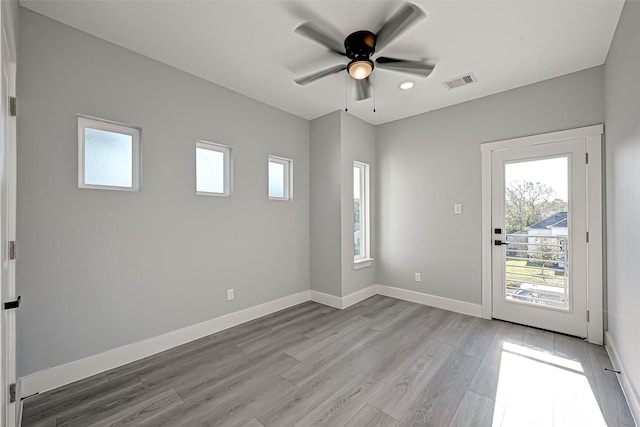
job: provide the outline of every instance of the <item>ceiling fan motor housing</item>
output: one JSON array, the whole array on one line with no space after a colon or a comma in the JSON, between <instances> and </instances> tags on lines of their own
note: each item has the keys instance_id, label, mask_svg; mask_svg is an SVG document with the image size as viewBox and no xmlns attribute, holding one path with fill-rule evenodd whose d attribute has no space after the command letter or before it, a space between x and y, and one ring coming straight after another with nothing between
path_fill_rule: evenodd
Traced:
<instances>
[{"instance_id":1,"label":"ceiling fan motor housing","mask_svg":"<svg viewBox=\"0 0 640 427\"><path fill-rule=\"evenodd\" d=\"M363 60L367 60L372 56L375 51L376 40L376 36L373 32L362 30L364 31L357 31L349 35L345 40L344 44L347 57L355 61Z\"/></svg>"}]
</instances>

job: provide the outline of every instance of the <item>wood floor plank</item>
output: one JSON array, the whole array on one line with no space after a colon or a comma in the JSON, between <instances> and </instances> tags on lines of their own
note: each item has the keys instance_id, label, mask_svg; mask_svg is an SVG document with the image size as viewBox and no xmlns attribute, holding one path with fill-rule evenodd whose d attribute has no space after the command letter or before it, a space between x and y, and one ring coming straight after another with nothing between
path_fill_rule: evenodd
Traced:
<instances>
[{"instance_id":1,"label":"wood floor plank","mask_svg":"<svg viewBox=\"0 0 640 427\"><path fill-rule=\"evenodd\" d=\"M265 427L255 418L254 418L248 422L241 427Z\"/></svg>"},{"instance_id":2,"label":"wood floor plank","mask_svg":"<svg viewBox=\"0 0 640 427\"><path fill-rule=\"evenodd\" d=\"M381 387L382 383L362 374L356 374L352 379L340 388L320 405L293 426L299 427L318 426L340 426L345 424L364 407L371 398Z\"/></svg>"},{"instance_id":3,"label":"wood floor plank","mask_svg":"<svg viewBox=\"0 0 640 427\"><path fill-rule=\"evenodd\" d=\"M285 352L298 360L302 361L315 354L330 345L340 340L352 332L367 326L371 325L372 321L369 317L356 316L347 320L343 323L320 334L308 339L288 348Z\"/></svg>"},{"instance_id":4,"label":"wood floor plank","mask_svg":"<svg viewBox=\"0 0 640 427\"><path fill-rule=\"evenodd\" d=\"M167 390L140 402L124 410L120 410L109 417L103 418L96 422L90 425L91 427L106 426L126 426L137 425L160 415L167 411L172 409L182 404L183 402L174 390Z\"/></svg>"},{"instance_id":5,"label":"wood floor plank","mask_svg":"<svg viewBox=\"0 0 640 427\"><path fill-rule=\"evenodd\" d=\"M554 334L551 332L535 328L526 328L524 341L524 345L531 347L535 349L547 352L552 352L554 348Z\"/></svg>"},{"instance_id":6,"label":"wood floor plank","mask_svg":"<svg viewBox=\"0 0 640 427\"><path fill-rule=\"evenodd\" d=\"M322 319L310 326L308 330L304 333L307 337L311 338L340 326L342 324L348 322L355 317L365 317L377 311L382 304L391 305L386 299L367 306L357 304L346 309L336 312L324 319Z\"/></svg>"},{"instance_id":7,"label":"wood floor plank","mask_svg":"<svg viewBox=\"0 0 640 427\"><path fill-rule=\"evenodd\" d=\"M630 427L634 427L634 421L619 384L615 373L611 371L606 371L605 368L610 369L614 369L604 347L588 344L588 350L596 384L596 389L600 404L600 408L607 423L611 426Z\"/></svg>"},{"instance_id":8,"label":"wood floor plank","mask_svg":"<svg viewBox=\"0 0 640 427\"><path fill-rule=\"evenodd\" d=\"M294 389L292 385L278 376L269 376L256 382L248 382L236 388L230 388L222 393L217 391L200 395L198 399L188 402L145 423L140 423L141 426L191 426L198 425L221 426L241 426L254 418L263 410Z\"/></svg>"},{"instance_id":9,"label":"wood floor plank","mask_svg":"<svg viewBox=\"0 0 640 427\"><path fill-rule=\"evenodd\" d=\"M201 394L213 394L211 393L224 394L227 390L237 388L243 384L260 382L263 379L270 376L275 376L298 363L296 360L285 354L281 353L274 353L267 356L247 362L240 359L238 365L230 370L224 370L220 371L214 370L202 374L199 378L195 378L187 382L172 384L173 387L183 400L188 401L199 398Z\"/></svg>"},{"instance_id":10,"label":"wood floor plank","mask_svg":"<svg viewBox=\"0 0 640 427\"><path fill-rule=\"evenodd\" d=\"M209 351L175 360L171 360L154 366L150 366L137 373L138 377L145 383L150 385L152 384L171 383L181 377L191 377L199 375L201 371L212 369L225 369L239 360L244 353L242 350L234 346L230 347L226 346L214 351Z\"/></svg>"},{"instance_id":11,"label":"wood floor plank","mask_svg":"<svg viewBox=\"0 0 640 427\"><path fill-rule=\"evenodd\" d=\"M150 396L152 397L169 390L163 387L151 387L141 384L140 386L126 390L108 396L93 402L90 406L86 406L81 409L57 418L57 426L85 426L93 424L103 419L110 417L123 411L127 411L132 407L147 400Z\"/></svg>"},{"instance_id":12,"label":"wood floor plank","mask_svg":"<svg viewBox=\"0 0 640 427\"><path fill-rule=\"evenodd\" d=\"M31 424L40 423L51 418L56 419L62 416L76 413L114 395L125 393L140 387L141 383L139 379L135 376L129 376L105 383L100 383L89 388L82 387L76 390L71 388L65 396L55 392L54 398L49 401L47 400L40 401L38 405L31 406L26 399L23 411L23 424Z\"/></svg>"},{"instance_id":13,"label":"wood floor plank","mask_svg":"<svg viewBox=\"0 0 640 427\"><path fill-rule=\"evenodd\" d=\"M432 338L446 344L458 347L459 343L467 336L468 332L480 319L466 315L457 313L450 317L449 317L445 323L441 323L435 330Z\"/></svg>"},{"instance_id":14,"label":"wood floor plank","mask_svg":"<svg viewBox=\"0 0 640 427\"><path fill-rule=\"evenodd\" d=\"M375 313L366 315L374 320L371 328L375 330L382 331L393 326L397 322L403 318L410 315L420 307L415 304L400 300L384 310L381 310Z\"/></svg>"},{"instance_id":15,"label":"wood floor plank","mask_svg":"<svg viewBox=\"0 0 640 427\"><path fill-rule=\"evenodd\" d=\"M454 415L454 416L448 427L491 427L493 420L494 401L485 397L469 391L466 392Z\"/></svg>"},{"instance_id":16,"label":"wood floor plank","mask_svg":"<svg viewBox=\"0 0 640 427\"><path fill-rule=\"evenodd\" d=\"M337 309L319 304L318 307L314 310L292 318L284 322L274 325L271 329L272 331L276 331L280 329L291 329L302 330L308 327L309 324L313 324L320 320L325 318L329 315L336 312Z\"/></svg>"},{"instance_id":17,"label":"wood floor plank","mask_svg":"<svg viewBox=\"0 0 640 427\"><path fill-rule=\"evenodd\" d=\"M471 325L458 343L456 349L467 355L480 358L483 358L486 352L500 328L499 322L485 319L475 319L475 322Z\"/></svg>"},{"instance_id":18,"label":"wood floor plank","mask_svg":"<svg viewBox=\"0 0 640 427\"><path fill-rule=\"evenodd\" d=\"M455 352L445 363L429 383L423 392L411 406L401 421L399 426L427 426L440 427L449 425L473 378L480 364L479 359Z\"/></svg>"},{"instance_id":19,"label":"wood floor plank","mask_svg":"<svg viewBox=\"0 0 640 427\"><path fill-rule=\"evenodd\" d=\"M376 408L370 405L366 405L343 427L393 427L397 426L398 421L392 417L388 415Z\"/></svg>"},{"instance_id":20,"label":"wood floor plank","mask_svg":"<svg viewBox=\"0 0 640 427\"><path fill-rule=\"evenodd\" d=\"M328 346L321 351L308 358L291 368L282 373L281 376L296 386L300 385L319 372L340 361L340 359L363 344L365 342L377 334L379 332L367 327L364 327L344 336L342 339Z\"/></svg>"},{"instance_id":21,"label":"wood floor plank","mask_svg":"<svg viewBox=\"0 0 640 427\"><path fill-rule=\"evenodd\" d=\"M96 386L107 383L108 379L105 373L101 373L69 384L44 393L38 394L24 398L29 404L24 406L27 412L40 410L41 405L49 405L56 400L60 398L68 398L70 393L81 393L85 390L88 390Z\"/></svg>"},{"instance_id":22,"label":"wood floor plank","mask_svg":"<svg viewBox=\"0 0 640 427\"><path fill-rule=\"evenodd\" d=\"M272 408L257 416L258 420L265 426L277 427L294 425L324 401L356 374L359 363L371 357L378 357L379 353L366 347L360 347L352 352L340 362L319 373L284 397L281 401L275 403Z\"/></svg>"},{"instance_id":23,"label":"wood floor plank","mask_svg":"<svg viewBox=\"0 0 640 427\"><path fill-rule=\"evenodd\" d=\"M400 372L404 371L414 358L416 356L421 354L430 343L430 341L424 337L429 336L430 330L425 330L425 336L419 333L413 334L406 334L395 346L384 351L381 358L371 365L363 365L360 369L363 373L373 378L386 383L390 382Z\"/></svg>"},{"instance_id":24,"label":"wood floor plank","mask_svg":"<svg viewBox=\"0 0 640 427\"><path fill-rule=\"evenodd\" d=\"M495 400L496 396L504 347L505 343L517 345L523 345L526 327L505 322L496 322L498 325L498 331L489 346L482 360L480 367L471 384L469 390L474 392L487 398Z\"/></svg>"},{"instance_id":25,"label":"wood floor plank","mask_svg":"<svg viewBox=\"0 0 640 427\"><path fill-rule=\"evenodd\" d=\"M412 311L398 315L397 321L388 328L382 331L373 339L367 342L368 346L377 350L385 350L396 347L399 342L407 337L407 331L415 331L423 337L432 332L433 330L424 326L425 322L428 320L429 310L425 307L418 306Z\"/></svg>"},{"instance_id":26,"label":"wood floor plank","mask_svg":"<svg viewBox=\"0 0 640 427\"><path fill-rule=\"evenodd\" d=\"M445 344L431 342L419 356L415 357L411 363L388 382L378 395L371 401L371 405L379 409L398 420L402 418L411 406L417 399L427 386L433 377L453 352L453 348Z\"/></svg>"}]
</instances>

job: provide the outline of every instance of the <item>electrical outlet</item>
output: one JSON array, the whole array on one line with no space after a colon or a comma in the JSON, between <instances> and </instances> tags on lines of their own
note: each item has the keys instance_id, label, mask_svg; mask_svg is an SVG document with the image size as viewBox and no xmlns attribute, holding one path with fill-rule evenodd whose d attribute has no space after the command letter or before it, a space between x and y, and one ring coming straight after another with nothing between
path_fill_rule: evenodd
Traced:
<instances>
[{"instance_id":1,"label":"electrical outlet","mask_svg":"<svg viewBox=\"0 0 640 427\"><path fill-rule=\"evenodd\" d=\"M415 281L417 282L421 282L421 273L417 272L415 274Z\"/></svg>"},{"instance_id":2,"label":"electrical outlet","mask_svg":"<svg viewBox=\"0 0 640 427\"><path fill-rule=\"evenodd\" d=\"M227 292L227 297L228 301L230 301L234 299L234 289L228 289Z\"/></svg>"}]
</instances>

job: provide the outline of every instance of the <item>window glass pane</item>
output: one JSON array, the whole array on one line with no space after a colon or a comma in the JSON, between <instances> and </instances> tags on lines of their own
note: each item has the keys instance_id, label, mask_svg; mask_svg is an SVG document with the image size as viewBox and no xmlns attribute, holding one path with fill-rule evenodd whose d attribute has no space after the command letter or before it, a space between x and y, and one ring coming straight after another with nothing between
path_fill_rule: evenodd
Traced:
<instances>
[{"instance_id":1,"label":"window glass pane","mask_svg":"<svg viewBox=\"0 0 640 427\"><path fill-rule=\"evenodd\" d=\"M93 185L128 187L133 187L133 136L90 128L85 128L85 138L84 153L85 157L84 178L86 184Z\"/></svg>"},{"instance_id":2,"label":"window glass pane","mask_svg":"<svg viewBox=\"0 0 640 427\"><path fill-rule=\"evenodd\" d=\"M269 185L268 192L269 197L278 198L285 198L285 168L284 164L280 163L272 162L268 162L268 178L269 180L268 187Z\"/></svg>"},{"instance_id":3,"label":"window glass pane","mask_svg":"<svg viewBox=\"0 0 640 427\"><path fill-rule=\"evenodd\" d=\"M362 216L361 207L361 175L359 167L354 167L354 215L354 256L358 257L362 255L362 234L361 220Z\"/></svg>"},{"instance_id":4,"label":"window glass pane","mask_svg":"<svg viewBox=\"0 0 640 427\"><path fill-rule=\"evenodd\" d=\"M196 148L196 172L197 192L220 193L224 193L224 176L224 154L223 152L200 148Z\"/></svg>"}]
</instances>

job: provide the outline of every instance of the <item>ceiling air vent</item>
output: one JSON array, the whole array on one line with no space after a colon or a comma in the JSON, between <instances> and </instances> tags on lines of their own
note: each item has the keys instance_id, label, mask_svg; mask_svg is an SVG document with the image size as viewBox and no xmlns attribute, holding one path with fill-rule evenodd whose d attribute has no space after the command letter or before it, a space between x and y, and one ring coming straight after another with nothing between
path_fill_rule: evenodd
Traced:
<instances>
[{"instance_id":1,"label":"ceiling air vent","mask_svg":"<svg viewBox=\"0 0 640 427\"><path fill-rule=\"evenodd\" d=\"M462 76L443 82L446 88L450 90L463 86L476 82L478 81L476 77L473 73L469 73Z\"/></svg>"}]
</instances>

